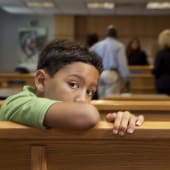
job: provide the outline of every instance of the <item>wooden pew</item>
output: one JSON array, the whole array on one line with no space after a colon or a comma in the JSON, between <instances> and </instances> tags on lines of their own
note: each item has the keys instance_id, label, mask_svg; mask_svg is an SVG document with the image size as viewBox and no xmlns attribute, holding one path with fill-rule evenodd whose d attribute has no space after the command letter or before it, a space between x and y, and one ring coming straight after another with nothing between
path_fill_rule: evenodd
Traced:
<instances>
[{"instance_id":1,"label":"wooden pew","mask_svg":"<svg viewBox=\"0 0 170 170\"><path fill-rule=\"evenodd\" d=\"M15 94L21 91L21 89L15 89L11 88L13 89L9 88L0 88L0 100L3 100L10 96Z\"/></svg>"},{"instance_id":2,"label":"wooden pew","mask_svg":"<svg viewBox=\"0 0 170 170\"><path fill-rule=\"evenodd\" d=\"M131 100L127 101L120 100L122 101L106 100L93 100L91 103L99 110L101 117L102 120L105 120L105 117L106 113L112 112L123 111L129 111L137 115L139 114L143 114L145 118L145 120L154 121L170 121L170 101L130 101ZM3 100L0 100L0 107L2 106L3 102Z\"/></svg>"},{"instance_id":3,"label":"wooden pew","mask_svg":"<svg viewBox=\"0 0 170 170\"><path fill-rule=\"evenodd\" d=\"M27 74L11 73L1 73L0 76L0 88L17 88L21 89L24 85L34 85L34 74Z\"/></svg>"},{"instance_id":4,"label":"wooden pew","mask_svg":"<svg viewBox=\"0 0 170 170\"><path fill-rule=\"evenodd\" d=\"M170 97L167 95L150 94L117 94L119 95L114 94L116 95L111 95L104 98L104 100L114 100L118 101L121 100L128 101L128 100L132 101L136 100L135 101L137 100L138 101L156 101L154 100L159 101L165 101L170 100Z\"/></svg>"},{"instance_id":5,"label":"wooden pew","mask_svg":"<svg viewBox=\"0 0 170 170\"><path fill-rule=\"evenodd\" d=\"M28 74L10 73L1 73L0 76L0 88L15 88L20 89L25 85L34 85L34 74ZM140 74L130 74L130 83L131 81L130 88L130 92L133 93L153 93L155 92L154 85L154 78L152 74L144 73Z\"/></svg>"},{"instance_id":6,"label":"wooden pew","mask_svg":"<svg viewBox=\"0 0 170 170\"><path fill-rule=\"evenodd\" d=\"M154 76L153 77L152 72L153 66L151 65L147 65L149 66L128 66L130 73L129 80L130 78L130 93L134 93L137 94L135 93L149 94L147 93L151 94L155 93Z\"/></svg>"},{"instance_id":7,"label":"wooden pew","mask_svg":"<svg viewBox=\"0 0 170 170\"><path fill-rule=\"evenodd\" d=\"M149 74L130 74L129 78L130 80L130 93L135 93L136 95L136 93L140 94L138 93L145 94L151 94L155 93L154 77L151 73Z\"/></svg>"},{"instance_id":8,"label":"wooden pew","mask_svg":"<svg viewBox=\"0 0 170 170\"><path fill-rule=\"evenodd\" d=\"M153 67L152 65L142 66L135 65L133 66L128 66L130 73L131 73L135 74L133 73L140 74L144 74L149 73L149 75L152 71Z\"/></svg>"},{"instance_id":9,"label":"wooden pew","mask_svg":"<svg viewBox=\"0 0 170 170\"><path fill-rule=\"evenodd\" d=\"M45 130L36 129L32 128L9 122L0 122L0 169L5 170L97 170L104 170L108 169L123 170L169 170L170 164L169 157L170 159L170 122L158 122L145 122L142 126L137 128L134 134L130 135L125 135L124 137L112 135L112 124L101 122L94 128L86 131L67 131L55 129Z\"/></svg>"},{"instance_id":10,"label":"wooden pew","mask_svg":"<svg viewBox=\"0 0 170 170\"><path fill-rule=\"evenodd\" d=\"M2 106L3 102L3 100L0 100L0 108Z\"/></svg>"},{"instance_id":11,"label":"wooden pew","mask_svg":"<svg viewBox=\"0 0 170 170\"><path fill-rule=\"evenodd\" d=\"M145 118L145 120L158 121L170 121L170 101L166 100L160 101L136 101L138 100L130 101L131 100L127 101L120 100L122 101L110 100L93 100L92 102L93 106L94 104L101 114L101 118L104 119L105 119L105 114L110 112L125 111L129 111L138 115L139 114L143 114Z\"/></svg>"}]
</instances>

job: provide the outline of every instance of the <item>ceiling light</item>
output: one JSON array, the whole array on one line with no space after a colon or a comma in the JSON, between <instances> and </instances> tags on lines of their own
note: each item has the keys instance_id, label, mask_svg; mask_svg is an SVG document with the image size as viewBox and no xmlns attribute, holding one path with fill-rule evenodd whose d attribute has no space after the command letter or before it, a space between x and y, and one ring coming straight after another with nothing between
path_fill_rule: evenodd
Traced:
<instances>
[{"instance_id":1,"label":"ceiling light","mask_svg":"<svg viewBox=\"0 0 170 170\"><path fill-rule=\"evenodd\" d=\"M4 6L1 8L7 12L17 14L22 14L20 13L25 14L31 14L32 12L32 10L28 8L22 7L23 8L19 7L14 7L8 6Z\"/></svg>"},{"instance_id":2,"label":"ceiling light","mask_svg":"<svg viewBox=\"0 0 170 170\"><path fill-rule=\"evenodd\" d=\"M166 9L170 8L170 2L149 2L146 7L148 9Z\"/></svg>"},{"instance_id":3,"label":"ceiling light","mask_svg":"<svg viewBox=\"0 0 170 170\"><path fill-rule=\"evenodd\" d=\"M50 2L45 1L47 2L31 2L27 1L26 3L27 7L34 8L54 8L55 7L54 3Z\"/></svg>"},{"instance_id":4,"label":"ceiling light","mask_svg":"<svg viewBox=\"0 0 170 170\"><path fill-rule=\"evenodd\" d=\"M87 7L90 9L113 9L115 5L113 4L115 3L109 2L89 2L88 4L87 2Z\"/></svg>"}]
</instances>

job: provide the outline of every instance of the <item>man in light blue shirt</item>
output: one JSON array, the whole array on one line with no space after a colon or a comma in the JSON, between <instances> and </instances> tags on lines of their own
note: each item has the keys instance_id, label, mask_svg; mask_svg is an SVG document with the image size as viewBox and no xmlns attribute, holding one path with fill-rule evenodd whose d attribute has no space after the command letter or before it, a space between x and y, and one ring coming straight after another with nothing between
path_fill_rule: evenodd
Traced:
<instances>
[{"instance_id":1,"label":"man in light blue shirt","mask_svg":"<svg viewBox=\"0 0 170 170\"><path fill-rule=\"evenodd\" d=\"M127 62L127 58L125 52L125 48L123 44L117 40L117 32L113 25L112 25L107 28L106 37L104 40L100 41L92 46L90 50L95 52L102 58L104 71L101 75L99 84L98 91L99 98L103 98L106 96L113 94L117 94L121 92L121 87L122 81L125 86L126 92L129 82L129 78L128 80L129 72Z\"/></svg>"}]
</instances>

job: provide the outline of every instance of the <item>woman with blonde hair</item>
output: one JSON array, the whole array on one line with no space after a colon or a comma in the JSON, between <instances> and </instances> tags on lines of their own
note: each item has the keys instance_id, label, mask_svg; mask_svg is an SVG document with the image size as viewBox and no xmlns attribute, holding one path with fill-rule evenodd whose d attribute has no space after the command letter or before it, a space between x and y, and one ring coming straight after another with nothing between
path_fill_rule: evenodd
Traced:
<instances>
[{"instance_id":1,"label":"woman with blonde hair","mask_svg":"<svg viewBox=\"0 0 170 170\"><path fill-rule=\"evenodd\" d=\"M155 60L154 65L153 73L155 77L155 83L156 91L157 93L170 95L170 29L166 29L161 32L158 37L158 42L160 49L157 53L156 56Z\"/></svg>"}]
</instances>

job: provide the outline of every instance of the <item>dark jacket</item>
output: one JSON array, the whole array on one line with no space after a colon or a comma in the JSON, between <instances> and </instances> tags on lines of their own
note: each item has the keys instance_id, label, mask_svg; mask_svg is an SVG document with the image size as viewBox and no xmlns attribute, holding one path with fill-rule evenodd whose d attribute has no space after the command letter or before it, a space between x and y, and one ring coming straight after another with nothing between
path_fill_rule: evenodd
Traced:
<instances>
[{"instance_id":1,"label":"dark jacket","mask_svg":"<svg viewBox=\"0 0 170 170\"><path fill-rule=\"evenodd\" d=\"M128 63L128 65L148 65L147 56L145 52L140 50L134 50L130 51L127 55Z\"/></svg>"},{"instance_id":2,"label":"dark jacket","mask_svg":"<svg viewBox=\"0 0 170 170\"><path fill-rule=\"evenodd\" d=\"M162 50L160 50L157 54L155 60L153 71L153 73L155 76L155 86L158 93L163 93L170 94L170 48Z\"/></svg>"}]
</instances>

